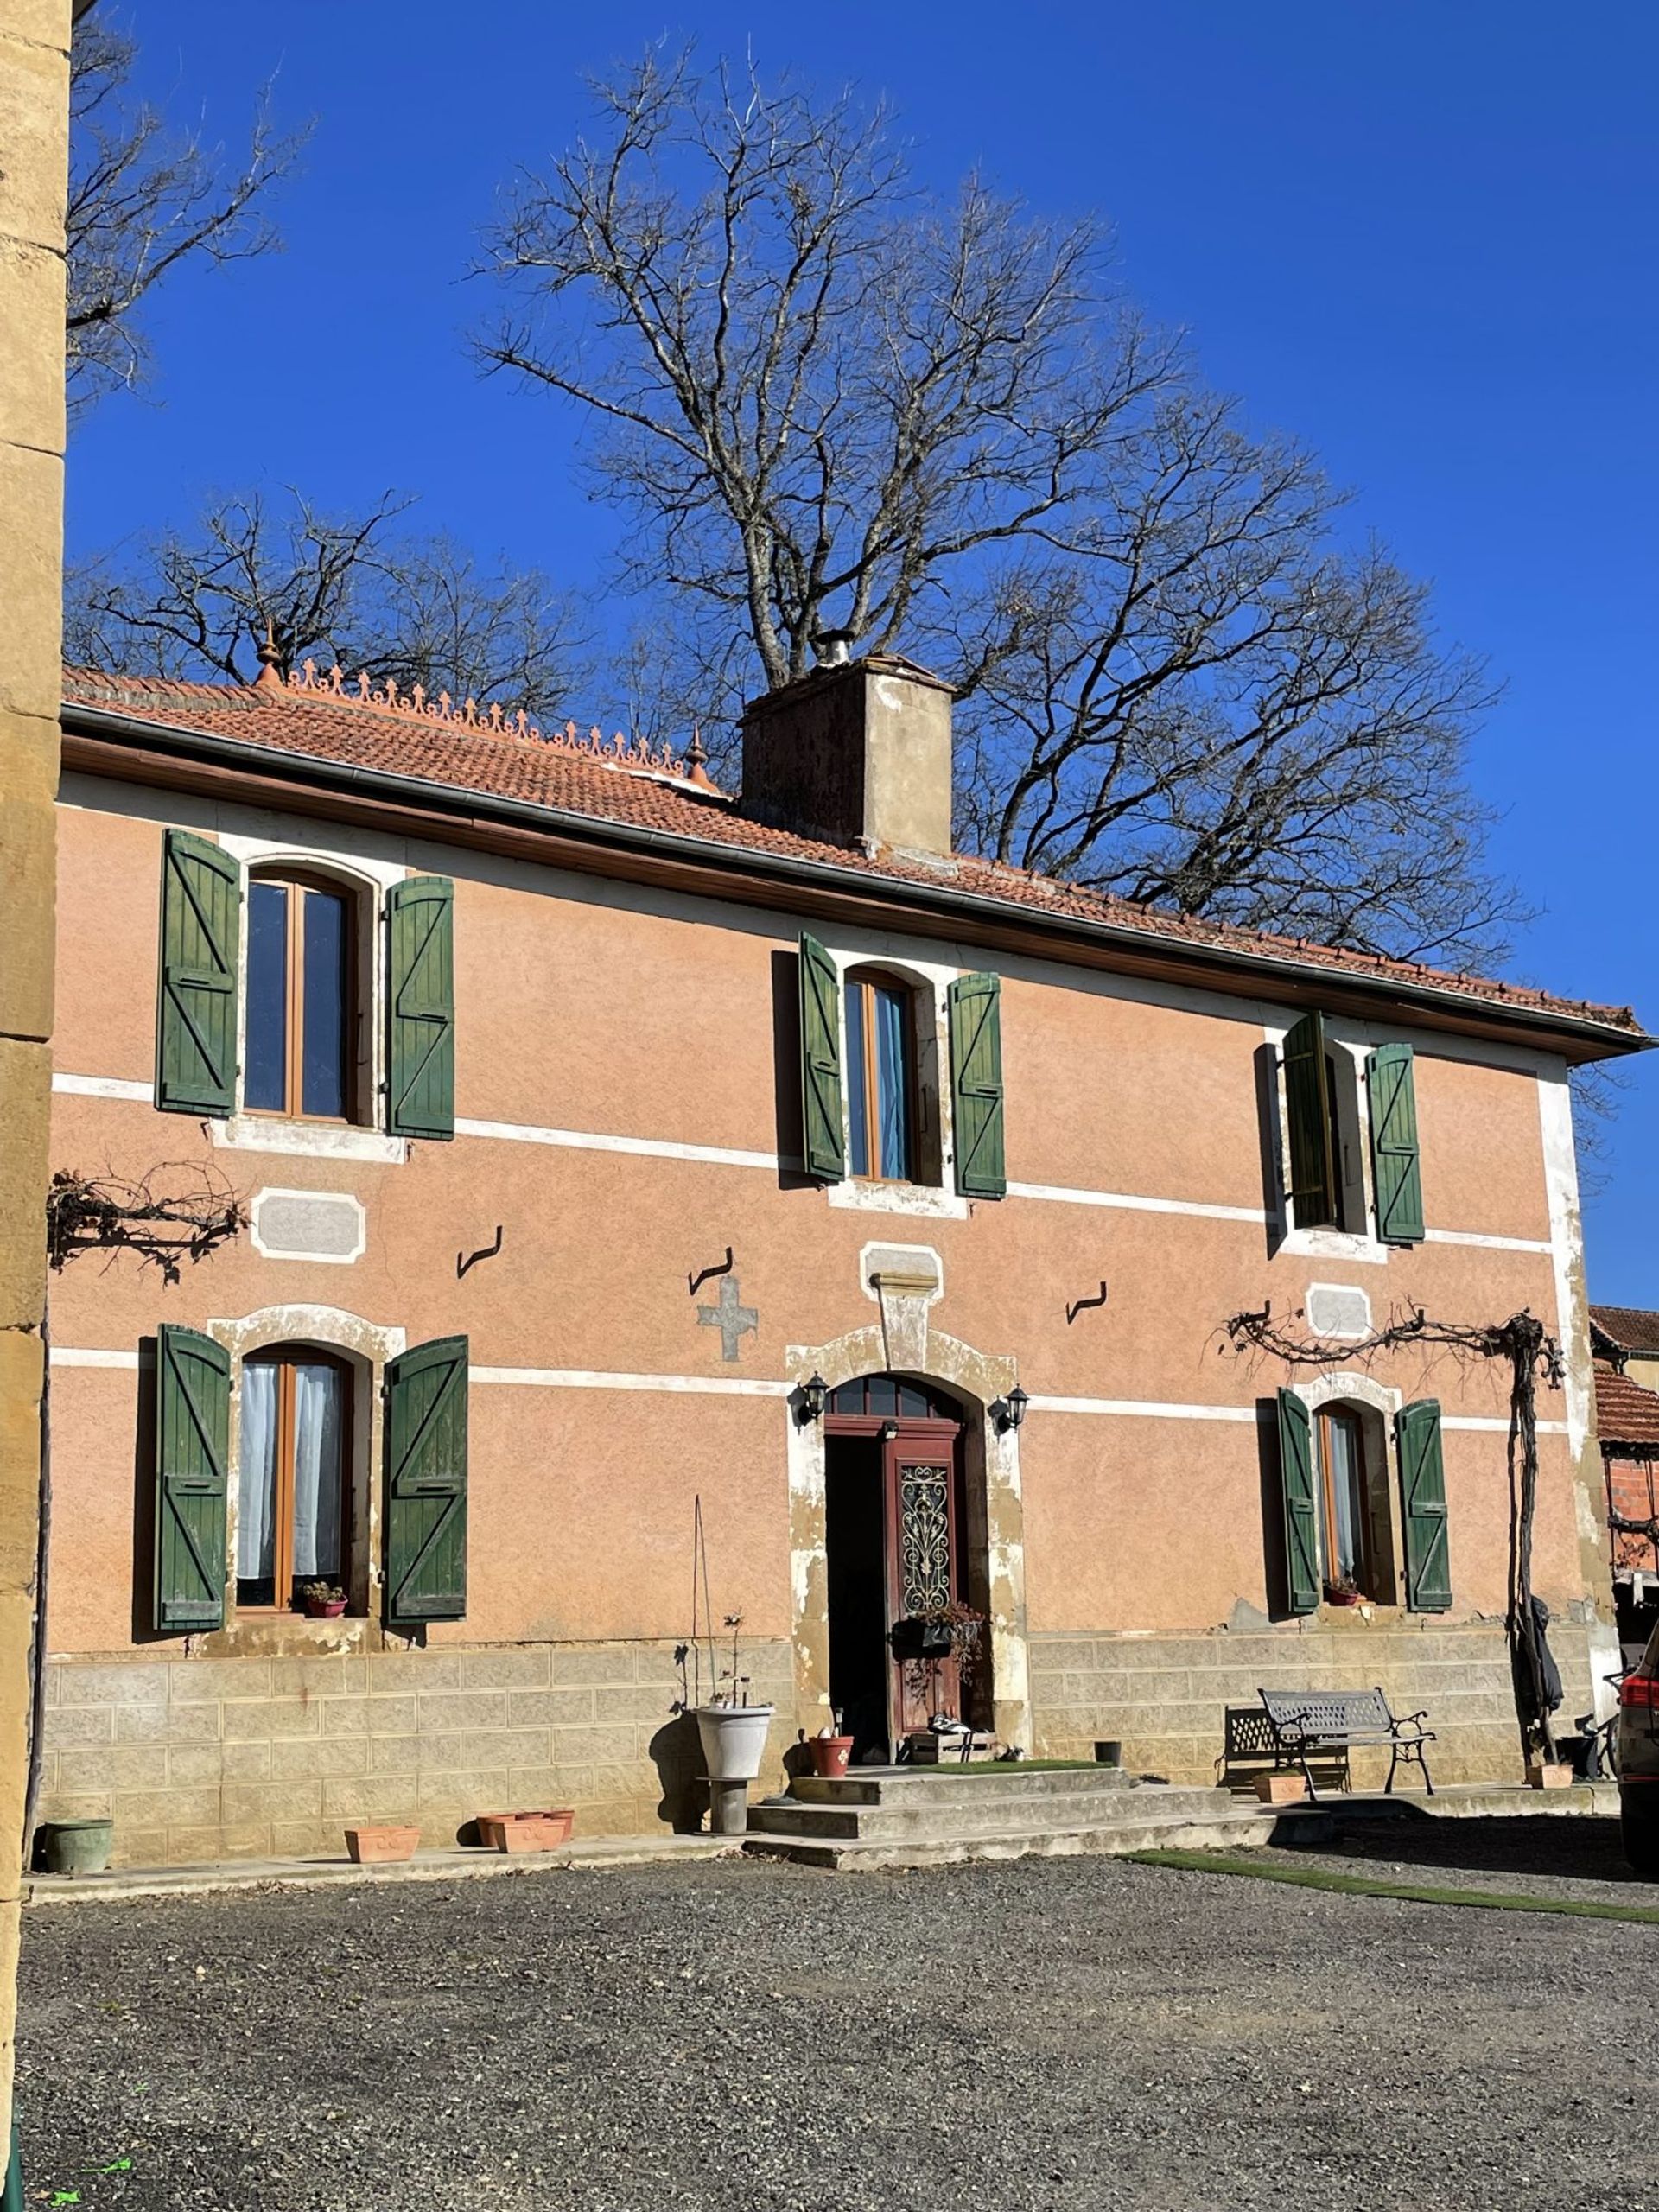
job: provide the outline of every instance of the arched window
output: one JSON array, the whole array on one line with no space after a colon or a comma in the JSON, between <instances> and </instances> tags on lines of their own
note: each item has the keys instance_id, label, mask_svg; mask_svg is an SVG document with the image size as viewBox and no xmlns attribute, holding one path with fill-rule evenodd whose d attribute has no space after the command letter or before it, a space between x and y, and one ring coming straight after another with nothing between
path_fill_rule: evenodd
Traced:
<instances>
[{"instance_id":1,"label":"arched window","mask_svg":"<svg viewBox=\"0 0 1659 2212\"><path fill-rule=\"evenodd\" d=\"M913 991L909 986L878 971L858 969L849 974L844 985L849 1172L855 1177L908 1183L918 1180L920 1100Z\"/></svg>"},{"instance_id":2,"label":"arched window","mask_svg":"<svg viewBox=\"0 0 1659 2212\"><path fill-rule=\"evenodd\" d=\"M1392 1529L1389 1509L1385 1452L1378 1421L1358 1407L1338 1403L1320 1408L1315 1424L1321 1497L1323 1573L1327 1597L1357 1596L1379 1604L1395 1603Z\"/></svg>"},{"instance_id":3,"label":"arched window","mask_svg":"<svg viewBox=\"0 0 1659 2212\"><path fill-rule=\"evenodd\" d=\"M351 1538L350 1483L351 1370L346 1361L314 1346L286 1344L249 1355L242 1370L237 1546L237 1596L239 1607L289 1607L306 1582L320 1581L345 1586Z\"/></svg>"},{"instance_id":4,"label":"arched window","mask_svg":"<svg viewBox=\"0 0 1659 2212\"><path fill-rule=\"evenodd\" d=\"M353 1048L355 901L348 892L322 877L262 873L250 881L244 1104L249 1110L340 1122L356 1118L355 1064Z\"/></svg>"}]
</instances>

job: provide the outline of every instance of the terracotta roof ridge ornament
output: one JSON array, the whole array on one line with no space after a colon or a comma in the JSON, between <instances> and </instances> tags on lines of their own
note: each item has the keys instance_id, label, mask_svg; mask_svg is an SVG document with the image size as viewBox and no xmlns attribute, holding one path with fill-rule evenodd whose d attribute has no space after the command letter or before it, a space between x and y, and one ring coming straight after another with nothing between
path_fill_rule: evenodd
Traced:
<instances>
[{"instance_id":1,"label":"terracotta roof ridge ornament","mask_svg":"<svg viewBox=\"0 0 1659 2212\"><path fill-rule=\"evenodd\" d=\"M447 690L431 695L418 682L402 690L395 675L378 680L365 670L349 679L337 663L326 671L308 658L283 687L289 696L301 693L325 702L477 731L480 734L567 752L624 772L669 779L725 798L702 766L708 757L697 735L682 760L666 742L654 748L648 740L618 731L607 741L596 723L583 738L574 720L543 730L522 705L511 709L494 700L481 707L472 695L458 704Z\"/></svg>"},{"instance_id":2,"label":"terracotta roof ridge ornament","mask_svg":"<svg viewBox=\"0 0 1659 2212\"><path fill-rule=\"evenodd\" d=\"M286 678L282 666L283 657L275 641L273 621L267 617L264 639L257 645L257 655L259 664L259 673L252 688L258 691L285 689Z\"/></svg>"}]
</instances>

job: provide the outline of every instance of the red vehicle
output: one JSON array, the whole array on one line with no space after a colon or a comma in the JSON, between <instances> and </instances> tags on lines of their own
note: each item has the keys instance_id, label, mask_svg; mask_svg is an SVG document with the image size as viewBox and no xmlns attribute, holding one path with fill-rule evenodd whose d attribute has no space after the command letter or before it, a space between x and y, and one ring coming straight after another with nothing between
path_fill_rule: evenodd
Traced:
<instances>
[{"instance_id":1,"label":"red vehicle","mask_svg":"<svg viewBox=\"0 0 1659 2212\"><path fill-rule=\"evenodd\" d=\"M1625 1854L1631 1867L1645 1878L1659 1879L1659 1630L1656 1627L1637 1665L1621 1682L1618 1738L1618 1768L1620 1792L1622 1835Z\"/></svg>"}]
</instances>

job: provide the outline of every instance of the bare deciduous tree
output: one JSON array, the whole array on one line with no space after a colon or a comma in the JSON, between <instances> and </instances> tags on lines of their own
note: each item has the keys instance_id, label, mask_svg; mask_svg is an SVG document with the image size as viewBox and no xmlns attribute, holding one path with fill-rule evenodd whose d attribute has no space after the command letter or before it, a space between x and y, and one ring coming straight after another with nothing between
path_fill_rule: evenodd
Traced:
<instances>
[{"instance_id":1,"label":"bare deciduous tree","mask_svg":"<svg viewBox=\"0 0 1659 2212\"><path fill-rule=\"evenodd\" d=\"M1494 957L1515 910L1484 867L1484 817L1464 781L1463 744L1486 694L1478 668L1435 645L1421 590L1376 550L1344 554L1333 531L1340 499L1294 443L1249 435L1233 408L1205 390L1180 345L1150 333L1109 284L1099 226L1039 222L973 177L947 207L913 188L884 113L845 94L825 102L659 50L596 88L596 131L519 188L486 238L486 262L508 288L508 315L482 350L488 363L573 402L594 427L599 483L630 515L629 581L676 608L675 626L740 685L775 688L805 672L824 633L925 655L962 688L967 749L963 838L1007 859L1202 914L1440 960Z\"/></svg>"},{"instance_id":2,"label":"bare deciduous tree","mask_svg":"<svg viewBox=\"0 0 1659 2212\"><path fill-rule=\"evenodd\" d=\"M69 658L99 668L252 682L266 641L284 675L308 657L483 702L497 700L543 714L562 706L585 676L584 640L572 605L537 570L481 572L474 557L445 537L397 536L391 529L411 502L387 493L365 515L342 518L321 514L296 493L291 507L273 518L257 493L218 501L191 531L166 531L125 562L106 557L72 575L65 625Z\"/></svg>"},{"instance_id":3,"label":"bare deciduous tree","mask_svg":"<svg viewBox=\"0 0 1659 2212\"><path fill-rule=\"evenodd\" d=\"M279 134L272 126L267 94L257 105L245 155L232 163L196 134L172 135L159 113L127 98L137 48L131 37L98 14L77 26L71 56L71 172L67 213L67 373L71 406L82 408L109 390L137 383L146 365L146 344L134 316L142 302L170 271L191 258L217 263L253 257L277 245L263 207L270 188L291 169L307 133Z\"/></svg>"}]
</instances>

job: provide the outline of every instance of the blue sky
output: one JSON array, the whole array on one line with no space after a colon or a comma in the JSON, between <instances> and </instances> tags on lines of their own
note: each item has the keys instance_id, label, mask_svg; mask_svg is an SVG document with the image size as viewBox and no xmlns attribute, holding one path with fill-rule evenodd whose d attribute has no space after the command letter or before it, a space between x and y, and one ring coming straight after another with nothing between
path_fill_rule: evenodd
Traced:
<instances>
[{"instance_id":1,"label":"blue sky","mask_svg":"<svg viewBox=\"0 0 1659 2212\"><path fill-rule=\"evenodd\" d=\"M465 11L430 0L287 0L276 10L226 9L221 0L130 0L148 95L234 140L261 79L276 71L279 115L317 119L302 174L282 198L283 257L179 278L149 314L158 372L143 397L107 399L75 435L70 480L70 545L81 552L192 511L209 490L297 483L324 506L359 506L391 486L421 493L416 521L561 576L587 577L613 525L580 489L571 426L549 402L478 378L463 342L493 303L463 273L502 181L564 145L582 118L581 78L667 30L833 85L849 78L897 103L923 176L947 189L973 164L1047 213L1102 208L1116 225L1122 278L1154 317L1187 328L1211 381L1240 394L1255 422L1298 434L1356 493L1355 518L1433 584L1442 632L1486 656L1507 689L1477 743L1475 781L1505 811L1496 856L1543 911L1518 948L1514 972L1566 992L1634 1005L1659 1027L1649 846L1659 824L1651 667L1659 471L1654 371L1659 328L1659 12L1636 0L1570 13L1541 0L1399 0L1385 8L1293 0L1244 10L1233 0L1030 0L1021 8L847 0L823 10L488 1ZM1659 1306L1659 1066L1641 1061L1622 1105L1603 1189L1586 1203L1592 1298Z\"/></svg>"}]
</instances>

